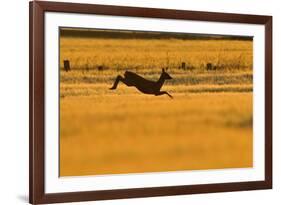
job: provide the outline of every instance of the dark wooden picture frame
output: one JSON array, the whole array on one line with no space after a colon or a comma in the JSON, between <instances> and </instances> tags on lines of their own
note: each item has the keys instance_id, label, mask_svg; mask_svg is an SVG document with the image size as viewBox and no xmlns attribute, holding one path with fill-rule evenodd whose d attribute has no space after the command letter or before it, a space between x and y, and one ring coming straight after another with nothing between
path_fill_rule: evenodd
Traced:
<instances>
[{"instance_id":1,"label":"dark wooden picture frame","mask_svg":"<svg viewBox=\"0 0 281 205\"><path fill-rule=\"evenodd\" d=\"M29 56L30 68L30 103L29 107L30 111L29 128L30 132L29 147L29 159L30 163L29 168L29 197L30 203L37 204L45 203L68 202L94 200L117 199L125 198L146 197L174 195L204 193L247 190L268 189L272 188L272 17L270 16L231 14L207 12L190 11L159 9L126 7L68 3L46 2L35 1L30 3L29 8L30 31L29 38L30 52ZM265 146L265 181L257 181L195 185L142 188L96 191L46 194L44 188L45 183L44 178L44 103L45 96L44 85L44 13L49 11L52 12L60 12L90 14L95 14L130 17L144 17L168 19L175 19L218 22L256 24L265 25L265 70L264 74L265 78Z\"/></svg>"}]
</instances>

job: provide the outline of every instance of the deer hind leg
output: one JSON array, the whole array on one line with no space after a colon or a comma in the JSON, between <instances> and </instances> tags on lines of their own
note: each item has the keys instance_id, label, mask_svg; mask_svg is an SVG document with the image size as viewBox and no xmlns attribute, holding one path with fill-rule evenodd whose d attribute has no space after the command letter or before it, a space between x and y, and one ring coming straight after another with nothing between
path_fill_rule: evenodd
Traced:
<instances>
[{"instance_id":1,"label":"deer hind leg","mask_svg":"<svg viewBox=\"0 0 281 205\"><path fill-rule=\"evenodd\" d=\"M155 94L157 96L165 94L169 96L169 97L173 99L173 96L168 93L169 92L163 91L159 91L159 92Z\"/></svg>"},{"instance_id":2,"label":"deer hind leg","mask_svg":"<svg viewBox=\"0 0 281 205\"><path fill-rule=\"evenodd\" d=\"M110 89L113 90L117 88L119 82L123 77L119 75L116 77L116 79L113 85Z\"/></svg>"},{"instance_id":3,"label":"deer hind leg","mask_svg":"<svg viewBox=\"0 0 281 205\"><path fill-rule=\"evenodd\" d=\"M125 76L125 78L124 78L120 75L119 74L116 78L116 79L113 85L110 89L112 90L116 89L120 81L124 83L124 84L128 86L132 86L132 85Z\"/></svg>"}]
</instances>

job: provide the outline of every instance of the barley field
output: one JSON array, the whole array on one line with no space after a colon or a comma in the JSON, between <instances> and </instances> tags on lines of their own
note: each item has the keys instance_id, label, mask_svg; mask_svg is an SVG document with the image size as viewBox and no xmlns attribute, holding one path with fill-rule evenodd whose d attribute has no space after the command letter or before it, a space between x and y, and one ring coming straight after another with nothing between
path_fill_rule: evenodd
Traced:
<instances>
[{"instance_id":1,"label":"barley field","mask_svg":"<svg viewBox=\"0 0 281 205\"><path fill-rule=\"evenodd\" d=\"M236 168L252 167L253 163L252 109L253 105L252 90L253 45L251 40L223 39L198 39L156 38L105 38L60 36L60 176L73 176L136 173L189 170ZM123 75L126 70L133 71L149 80L158 80L162 69L169 67L166 71L174 79L166 81L161 90L169 92L174 98L170 99L167 95L157 96L143 94L134 87L128 87L120 82L116 90L109 90L117 75ZM66 58L70 63L71 70L67 72L63 69ZM207 64L211 65L208 70Z\"/></svg>"}]
</instances>

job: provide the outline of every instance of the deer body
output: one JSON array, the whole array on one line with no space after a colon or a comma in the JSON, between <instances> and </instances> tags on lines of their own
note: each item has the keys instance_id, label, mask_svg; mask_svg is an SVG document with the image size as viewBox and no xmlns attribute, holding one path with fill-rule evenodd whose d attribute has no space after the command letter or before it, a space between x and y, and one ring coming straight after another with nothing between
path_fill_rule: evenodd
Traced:
<instances>
[{"instance_id":1,"label":"deer body","mask_svg":"<svg viewBox=\"0 0 281 205\"><path fill-rule=\"evenodd\" d=\"M113 86L109 89L113 90L117 88L118 84L120 81L124 83L126 85L130 87L133 86L137 88L140 92L147 94L152 94L156 96L166 94L170 97L172 98L172 97L168 92L164 91L160 91L165 81L165 80L172 79L172 77L167 73L166 73L163 68L162 73L158 81L154 81L148 80L142 77L135 73L128 71L125 72L123 77L120 75L117 76Z\"/></svg>"}]
</instances>

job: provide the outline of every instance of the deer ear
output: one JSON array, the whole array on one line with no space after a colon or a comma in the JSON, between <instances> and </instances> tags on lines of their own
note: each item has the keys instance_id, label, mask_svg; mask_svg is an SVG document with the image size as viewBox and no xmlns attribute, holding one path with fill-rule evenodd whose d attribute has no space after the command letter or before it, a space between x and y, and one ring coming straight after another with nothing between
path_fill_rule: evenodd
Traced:
<instances>
[{"instance_id":1,"label":"deer ear","mask_svg":"<svg viewBox=\"0 0 281 205\"><path fill-rule=\"evenodd\" d=\"M166 71L168 71L168 67L166 67Z\"/></svg>"},{"instance_id":2,"label":"deer ear","mask_svg":"<svg viewBox=\"0 0 281 205\"><path fill-rule=\"evenodd\" d=\"M164 68L162 68L162 72L165 72Z\"/></svg>"}]
</instances>

